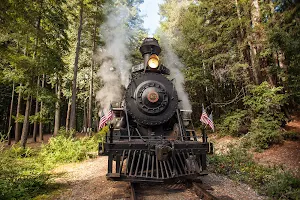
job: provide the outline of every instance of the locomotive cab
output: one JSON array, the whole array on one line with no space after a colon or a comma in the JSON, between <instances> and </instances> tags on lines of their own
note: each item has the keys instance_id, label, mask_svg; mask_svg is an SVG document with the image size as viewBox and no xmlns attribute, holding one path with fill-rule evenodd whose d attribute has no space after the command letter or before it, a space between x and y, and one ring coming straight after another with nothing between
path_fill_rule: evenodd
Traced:
<instances>
[{"instance_id":1,"label":"locomotive cab","mask_svg":"<svg viewBox=\"0 0 300 200\"><path fill-rule=\"evenodd\" d=\"M99 154L108 156L108 169L107 178L114 180L120 180L137 182L141 181L145 182L163 182L193 178L206 174L206 154L212 152L212 145L208 143L206 135L197 136L192 123L191 116L191 111L181 109L179 105L180 100L173 82L164 75L170 75L170 70L160 63L159 56L161 49L156 39L152 38L146 38L140 48L140 51L144 59L144 63L138 66L133 67L131 80L125 91L123 106L117 108L113 108L115 115L118 119L119 123L110 125L110 129L104 144L99 144Z\"/></svg>"}]
</instances>

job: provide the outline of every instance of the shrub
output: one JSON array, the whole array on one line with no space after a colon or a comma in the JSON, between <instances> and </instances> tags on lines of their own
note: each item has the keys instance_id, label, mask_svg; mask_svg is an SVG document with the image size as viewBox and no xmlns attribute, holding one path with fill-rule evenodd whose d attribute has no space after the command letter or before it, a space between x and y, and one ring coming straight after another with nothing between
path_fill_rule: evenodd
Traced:
<instances>
[{"instance_id":1,"label":"shrub","mask_svg":"<svg viewBox=\"0 0 300 200\"><path fill-rule=\"evenodd\" d=\"M279 168L268 168L255 163L252 158L252 156L248 154L246 148L235 147L234 149L232 146L228 154L217 154L209 156L210 170L216 173L222 174L226 175L235 180L241 181L246 183L250 185L257 190L260 194L269 196L272 199L298 199L300 195L300 191L299 187L300 183L300 179L294 177L288 172L284 172Z\"/></svg>"},{"instance_id":2,"label":"shrub","mask_svg":"<svg viewBox=\"0 0 300 200\"><path fill-rule=\"evenodd\" d=\"M36 160L38 153L30 149L24 149L18 145L14 145L11 149L1 151L0 154L0 199L29 199L37 195L45 192L52 189L49 186L50 175L43 168L43 164Z\"/></svg>"},{"instance_id":3,"label":"shrub","mask_svg":"<svg viewBox=\"0 0 300 200\"><path fill-rule=\"evenodd\" d=\"M45 144L40 150L36 150L29 148L24 149L19 145L14 145L9 149L5 150L0 148L0 199L30 199L35 197L38 195L43 194L57 188L57 184L52 183L52 175L48 173L48 170L52 169L59 163L77 162L89 157L91 156L90 152L97 151L98 143L102 141L100 133L95 135L94 137L88 138L87 137L78 139L72 137L72 132L63 132L65 129L61 129L59 135L50 139L48 144ZM103 136L105 129L101 133Z\"/></svg>"},{"instance_id":4,"label":"shrub","mask_svg":"<svg viewBox=\"0 0 300 200\"><path fill-rule=\"evenodd\" d=\"M223 122L219 125L220 131L223 134L235 136L240 136L243 132L244 134L243 128L248 126L248 123L249 119L247 116L247 111L245 110L237 110L228 114L221 120Z\"/></svg>"},{"instance_id":5,"label":"shrub","mask_svg":"<svg viewBox=\"0 0 300 200\"><path fill-rule=\"evenodd\" d=\"M282 135L285 140L293 140L295 141L300 139L300 133L295 131L286 131L288 132L283 132L283 133Z\"/></svg>"},{"instance_id":6,"label":"shrub","mask_svg":"<svg viewBox=\"0 0 300 200\"><path fill-rule=\"evenodd\" d=\"M222 122L220 126L221 128L221 132L235 136L239 136L244 133L248 132L244 140L244 144L259 149L266 149L271 145L276 143L280 143L283 139L280 130L280 126L285 117L281 111L281 106L285 103L286 95L280 93L283 87L273 87L266 82L264 82L259 85L252 85L248 87L249 93L244 97L243 102L247 110L237 110L227 115Z\"/></svg>"},{"instance_id":7,"label":"shrub","mask_svg":"<svg viewBox=\"0 0 300 200\"><path fill-rule=\"evenodd\" d=\"M250 92L251 93L246 96L243 98L244 105L248 107L249 113L252 113L252 117L256 118L257 116L262 115L268 115L273 117L280 122L278 123L281 124L281 120L285 119L284 118L283 114L281 111L281 106L285 103L286 99L286 95L279 92L282 90L282 87L273 87L266 82L264 82L257 86L249 86Z\"/></svg>"},{"instance_id":8,"label":"shrub","mask_svg":"<svg viewBox=\"0 0 300 200\"><path fill-rule=\"evenodd\" d=\"M90 138L86 138L86 137L78 139L71 137L67 137L64 135L58 135L58 136L51 138L50 139L48 144L43 146L41 151L41 155L45 160L46 163L62 163L77 162L85 159L89 157L89 153L97 150L97 146L98 146L97 142L94 137Z\"/></svg>"},{"instance_id":9,"label":"shrub","mask_svg":"<svg viewBox=\"0 0 300 200\"><path fill-rule=\"evenodd\" d=\"M249 133L248 133L247 137L252 148L253 147L254 147L258 149L264 149L268 148L271 144L281 143L283 139L282 134L281 136L280 126L276 120L269 116L264 117L260 116L252 121Z\"/></svg>"}]
</instances>

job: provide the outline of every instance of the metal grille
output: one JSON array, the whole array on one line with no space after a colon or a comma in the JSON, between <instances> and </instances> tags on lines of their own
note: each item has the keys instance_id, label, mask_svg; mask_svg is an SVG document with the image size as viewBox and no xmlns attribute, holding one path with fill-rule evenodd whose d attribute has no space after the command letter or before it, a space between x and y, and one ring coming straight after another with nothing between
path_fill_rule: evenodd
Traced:
<instances>
[{"instance_id":1,"label":"metal grille","mask_svg":"<svg viewBox=\"0 0 300 200\"><path fill-rule=\"evenodd\" d=\"M115 173L124 176L135 178L160 179L166 179L189 175L199 173L202 171L201 167L201 163L200 156L194 154L193 150L189 149L182 150L174 150L172 155L167 160L163 161L159 161L154 153L154 152L146 150L123 150L121 155L112 156L116 159L109 159L109 162L115 162L115 172L110 171L114 174ZM113 164L108 163L112 168Z\"/></svg>"}]
</instances>

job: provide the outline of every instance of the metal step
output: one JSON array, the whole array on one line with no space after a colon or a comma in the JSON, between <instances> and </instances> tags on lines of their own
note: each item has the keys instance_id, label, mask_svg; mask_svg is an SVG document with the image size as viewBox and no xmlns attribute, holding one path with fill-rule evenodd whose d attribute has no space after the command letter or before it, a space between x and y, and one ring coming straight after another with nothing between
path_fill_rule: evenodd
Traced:
<instances>
[{"instance_id":1,"label":"metal step","mask_svg":"<svg viewBox=\"0 0 300 200\"><path fill-rule=\"evenodd\" d=\"M186 131L191 132L195 132L195 130L193 129L186 129Z\"/></svg>"},{"instance_id":2,"label":"metal step","mask_svg":"<svg viewBox=\"0 0 300 200\"><path fill-rule=\"evenodd\" d=\"M124 108L113 108L113 111L124 111Z\"/></svg>"}]
</instances>

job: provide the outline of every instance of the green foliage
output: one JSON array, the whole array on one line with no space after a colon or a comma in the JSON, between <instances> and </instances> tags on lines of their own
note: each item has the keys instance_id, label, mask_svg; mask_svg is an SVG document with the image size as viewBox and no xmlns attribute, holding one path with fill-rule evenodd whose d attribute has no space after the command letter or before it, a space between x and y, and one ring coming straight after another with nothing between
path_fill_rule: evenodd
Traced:
<instances>
[{"instance_id":1,"label":"green foliage","mask_svg":"<svg viewBox=\"0 0 300 200\"><path fill-rule=\"evenodd\" d=\"M246 96L245 97L243 101L244 101L244 105L248 106L249 111L251 111L252 115L255 117L259 115L265 115L272 116L280 121L281 120L283 120L283 115L281 111L281 106L285 103L286 95L281 93L279 92L281 92L283 88L281 87L272 87L269 83L265 82L264 82L259 85L255 86L251 85L249 87L250 91L249 89L250 94Z\"/></svg>"},{"instance_id":2,"label":"green foliage","mask_svg":"<svg viewBox=\"0 0 300 200\"><path fill-rule=\"evenodd\" d=\"M98 132L99 133L94 136L97 138L104 138L107 133L108 133L109 129L109 127L107 126L104 127Z\"/></svg>"},{"instance_id":3,"label":"green foliage","mask_svg":"<svg viewBox=\"0 0 300 200\"><path fill-rule=\"evenodd\" d=\"M300 133L296 131L285 131L287 132L283 132L282 135L285 140L293 140L295 141L300 140Z\"/></svg>"},{"instance_id":4,"label":"green foliage","mask_svg":"<svg viewBox=\"0 0 300 200\"><path fill-rule=\"evenodd\" d=\"M220 119L221 123L218 127L219 127L219 132L222 134L228 134L234 136L240 136L243 132L242 128L247 128L248 122L249 124L249 119L247 116L247 111L245 110L237 110L228 114L222 118Z\"/></svg>"},{"instance_id":5,"label":"green foliage","mask_svg":"<svg viewBox=\"0 0 300 200\"><path fill-rule=\"evenodd\" d=\"M29 199L37 195L53 189L50 180L50 174L45 171L41 162L38 156L38 152L36 152L31 149L24 149L18 145L14 145L11 149L7 150L2 150L0 153L0 199Z\"/></svg>"},{"instance_id":6,"label":"green foliage","mask_svg":"<svg viewBox=\"0 0 300 200\"><path fill-rule=\"evenodd\" d=\"M228 134L234 136L239 136L243 135L247 133L244 141L244 145L254 147L258 149L264 149L268 148L272 144L280 143L283 138L281 134L280 127L283 120L285 120L283 113L281 112L281 108L285 102L286 98L286 95L279 93L282 91L282 87L272 87L266 81L261 84L256 86L249 86L249 93L243 98L243 102L245 106L245 110L240 110L238 109L228 114L220 119L221 122L219 126L220 127L219 132L222 134Z\"/></svg>"},{"instance_id":7,"label":"green foliage","mask_svg":"<svg viewBox=\"0 0 300 200\"><path fill-rule=\"evenodd\" d=\"M263 83L257 86L250 86L250 91L249 95L245 96L243 100L248 109L248 112L251 113L251 123L249 132L246 138L248 139L248 144L253 147L255 147L258 149L266 149L272 144L280 143L283 138L281 134L280 128L281 122L286 119L281 111L281 108L285 102L286 98L286 95L279 93L282 91L282 87L271 87L267 82L263 82Z\"/></svg>"},{"instance_id":8,"label":"green foliage","mask_svg":"<svg viewBox=\"0 0 300 200\"><path fill-rule=\"evenodd\" d=\"M275 144L282 142L283 138L281 134L279 122L272 117L268 116L261 116L257 118L253 120L252 120L250 129L248 134L246 138L249 140L249 144L253 147L255 147L258 149L265 149L269 147L270 145Z\"/></svg>"},{"instance_id":9,"label":"green foliage","mask_svg":"<svg viewBox=\"0 0 300 200\"><path fill-rule=\"evenodd\" d=\"M41 156L44 160L46 164L61 163L77 162L91 157L91 153L97 151L98 146L99 142L101 142L103 138L101 134L104 134L106 129L104 129L99 133L89 138L90 137L74 138L74 131L66 131L64 127L62 127L59 132L59 134L55 137L50 138L48 144L42 147L41 152Z\"/></svg>"},{"instance_id":10,"label":"green foliage","mask_svg":"<svg viewBox=\"0 0 300 200\"><path fill-rule=\"evenodd\" d=\"M78 139L71 137L67 137L63 135L59 135L56 137L54 137L49 140L49 144L45 145L42 149L41 152L42 157L44 157L46 163L61 163L76 162L81 161L89 157L89 153L97 150L97 144L94 139L95 138L82 138Z\"/></svg>"},{"instance_id":11,"label":"green foliage","mask_svg":"<svg viewBox=\"0 0 300 200\"><path fill-rule=\"evenodd\" d=\"M86 137L80 138L79 139L72 137L73 133L67 133L61 129L60 134L56 137L51 138L48 144L45 144L40 150L34 150L30 148L25 149L19 145L14 145L9 149L4 150L4 142L0 142L0 199L30 199L38 195L50 192L58 187L58 185L53 183L53 176L48 171L59 164L65 163L76 162L95 156L93 152L97 151L98 143L102 141L102 137L98 134L90 138Z\"/></svg>"},{"instance_id":12,"label":"green foliage","mask_svg":"<svg viewBox=\"0 0 300 200\"><path fill-rule=\"evenodd\" d=\"M268 168L255 163L252 158L252 156L247 153L247 149L236 147L234 148L232 147L227 155L213 155L209 157L210 169L214 172L226 175L235 180L241 181L246 183L250 185L256 189L261 194L269 196L272 199L298 199L300 192L299 186L300 184L300 179L294 177L288 172L284 172L278 168Z\"/></svg>"}]
</instances>

